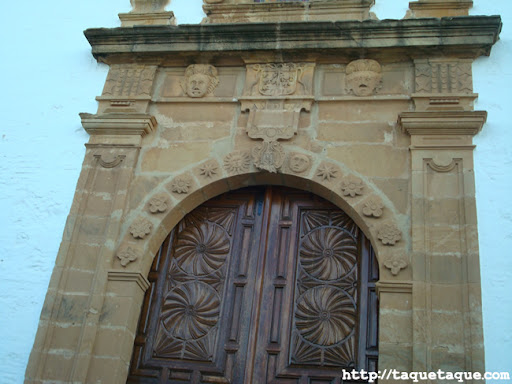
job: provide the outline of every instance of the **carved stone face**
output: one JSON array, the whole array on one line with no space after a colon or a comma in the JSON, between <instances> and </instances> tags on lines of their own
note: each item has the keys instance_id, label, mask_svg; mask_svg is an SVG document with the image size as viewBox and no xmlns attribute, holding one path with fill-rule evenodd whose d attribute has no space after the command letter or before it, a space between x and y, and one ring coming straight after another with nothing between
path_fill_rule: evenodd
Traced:
<instances>
[{"instance_id":1,"label":"carved stone face","mask_svg":"<svg viewBox=\"0 0 512 384\"><path fill-rule=\"evenodd\" d=\"M310 164L310 160L309 157L303 154L298 153L294 153L290 158L290 159L289 163L290 167L293 171L298 173L303 172L308 169Z\"/></svg>"},{"instance_id":2,"label":"carved stone face","mask_svg":"<svg viewBox=\"0 0 512 384\"><path fill-rule=\"evenodd\" d=\"M370 71L359 71L349 74L347 77L347 81L348 89L353 91L356 96L368 96L373 94L380 83L381 79L381 74L376 72Z\"/></svg>"},{"instance_id":3,"label":"carved stone face","mask_svg":"<svg viewBox=\"0 0 512 384\"><path fill-rule=\"evenodd\" d=\"M205 96L207 94L210 81L209 77L206 74L196 73L189 77L187 85L187 95L194 98L197 98Z\"/></svg>"}]
</instances>

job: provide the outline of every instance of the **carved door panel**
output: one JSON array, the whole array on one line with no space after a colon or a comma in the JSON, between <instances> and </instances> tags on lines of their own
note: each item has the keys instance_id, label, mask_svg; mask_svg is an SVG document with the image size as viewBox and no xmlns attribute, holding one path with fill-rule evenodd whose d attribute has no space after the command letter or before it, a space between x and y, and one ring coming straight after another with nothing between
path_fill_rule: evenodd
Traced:
<instances>
[{"instance_id":1,"label":"carved door panel","mask_svg":"<svg viewBox=\"0 0 512 384\"><path fill-rule=\"evenodd\" d=\"M151 286L146 295L136 339L128 383L340 383L341 368L376 369L377 353L377 305L374 286L378 270L368 242L349 217L331 204L304 192L267 187L236 191L209 201L184 218L166 240L156 257L149 278Z\"/></svg>"}]
</instances>

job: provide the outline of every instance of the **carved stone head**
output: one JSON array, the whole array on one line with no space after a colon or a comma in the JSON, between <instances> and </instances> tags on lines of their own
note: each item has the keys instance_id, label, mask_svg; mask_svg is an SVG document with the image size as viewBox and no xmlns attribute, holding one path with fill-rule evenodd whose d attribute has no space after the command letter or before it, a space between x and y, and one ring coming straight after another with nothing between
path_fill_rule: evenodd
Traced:
<instances>
[{"instance_id":1,"label":"carved stone head","mask_svg":"<svg viewBox=\"0 0 512 384\"><path fill-rule=\"evenodd\" d=\"M351 92L357 96L368 96L374 94L381 82L382 78L380 65L377 61L369 59L361 59L350 62L347 66L346 73L347 92Z\"/></svg>"},{"instance_id":2,"label":"carved stone head","mask_svg":"<svg viewBox=\"0 0 512 384\"><path fill-rule=\"evenodd\" d=\"M183 90L189 97L198 98L212 95L219 82L216 68L211 65L203 64L195 64L188 66L185 72L185 77L181 83Z\"/></svg>"},{"instance_id":3,"label":"carved stone head","mask_svg":"<svg viewBox=\"0 0 512 384\"><path fill-rule=\"evenodd\" d=\"M290 154L289 163L290 168L293 172L300 173L304 172L310 168L311 161L309 157L310 156L304 155L306 154L298 153L295 152Z\"/></svg>"}]
</instances>

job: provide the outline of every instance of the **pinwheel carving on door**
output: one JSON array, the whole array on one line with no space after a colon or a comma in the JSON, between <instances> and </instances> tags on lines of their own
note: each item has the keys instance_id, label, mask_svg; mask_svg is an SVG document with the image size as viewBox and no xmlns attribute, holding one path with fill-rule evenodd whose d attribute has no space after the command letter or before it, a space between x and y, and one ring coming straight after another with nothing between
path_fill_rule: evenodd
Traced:
<instances>
[{"instance_id":1,"label":"pinwheel carving on door","mask_svg":"<svg viewBox=\"0 0 512 384\"><path fill-rule=\"evenodd\" d=\"M378 306L374 283L378 280L378 267L372 248L362 232L346 213L324 200L307 192L277 187L260 187L234 191L207 202L186 216L170 234L156 256L149 277L151 285L146 294L135 342L128 383L224 383L245 384L252 383L301 384L348 383L342 380L342 369L377 370Z\"/></svg>"}]
</instances>

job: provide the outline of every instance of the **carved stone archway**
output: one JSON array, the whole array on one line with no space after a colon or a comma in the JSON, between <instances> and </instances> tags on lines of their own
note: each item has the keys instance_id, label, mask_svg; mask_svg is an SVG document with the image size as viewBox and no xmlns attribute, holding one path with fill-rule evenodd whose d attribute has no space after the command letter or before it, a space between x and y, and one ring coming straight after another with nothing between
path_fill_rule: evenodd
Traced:
<instances>
[{"instance_id":1,"label":"carved stone archway","mask_svg":"<svg viewBox=\"0 0 512 384\"><path fill-rule=\"evenodd\" d=\"M225 192L251 185L283 185L311 191L345 210L372 241L380 263L380 369L393 368L402 371L484 371L478 250L473 171L472 138L484 125L487 113L473 110L472 60L489 53L501 29L500 17L467 16L468 1L443 2L423 0L414 5L412 16L467 15L458 17L370 21L370 0L257 3L248 0L207 1L208 23L196 26L174 26L172 14L164 11L165 0L152 9L136 6L132 13L121 15L123 28L86 30L95 58L111 66L96 114L82 114L82 124L90 136L82 171L42 313L39 329L26 374L26 382L125 383L137 324L151 260L167 234L183 216L208 199ZM273 6L295 23L277 23L264 17ZM340 21L330 22L332 14Z\"/></svg>"}]
</instances>

